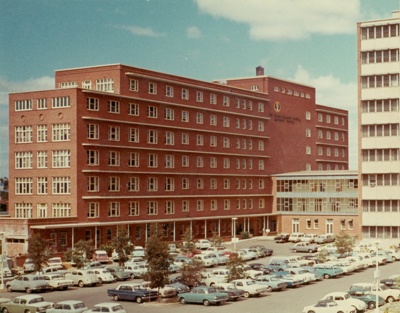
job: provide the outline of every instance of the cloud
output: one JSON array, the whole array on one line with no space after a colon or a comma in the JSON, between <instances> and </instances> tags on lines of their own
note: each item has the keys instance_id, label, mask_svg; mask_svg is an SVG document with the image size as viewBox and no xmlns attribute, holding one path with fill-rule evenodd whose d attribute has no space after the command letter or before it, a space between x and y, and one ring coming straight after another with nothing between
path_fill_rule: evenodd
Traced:
<instances>
[{"instance_id":1,"label":"cloud","mask_svg":"<svg viewBox=\"0 0 400 313\"><path fill-rule=\"evenodd\" d=\"M155 38L164 37L165 35L164 33L158 32L149 27L131 26L119 26L115 27L126 31L127 31L136 36L152 37Z\"/></svg>"},{"instance_id":2,"label":"cloud","mask_svg":"<svg viewBox=\"0 0 400 313\"><path fill-rule=\"evenodd\" d=\"M188 37L191 38L198 38L202 37L202 33L201 32L197 27L193 26L188 28L187 28L186 32Z\"/></svg>"},{"instance_id":3,"label":"cloud","mask_svg":"<svg viewBox=\"0 0 400 313\"><path fill-rule=\"evenodd\" d=\"M0 162L0 177L8 176L8 139L9 135L8 122L8 110L9 106L8 101L8 97L9 93L30 91L41 90L53 89L55 84L54 82L54 78L45 76L39 78L31 79L24 81L9 81L3 78L0 78L0 158L3 162Z\"/></svg>"},{"instance_id":4,"label":"cloud","mask_svg":"<svg viewBox=\"0 0 400 313\"><path fill-rule=\"evenodd\" d=\"M349 118L349 157L350 169L357 169L358 155L358 138L357 95L357 82L355 81L344 83L337 78L331 75L313 77L306 69L299 65L295 74L290 80L315 87L316 91L316 101L318 104L325 105L341 109L348 110Z\"/></svg>"},{"instance_id":5,"label":"cloud","mask_svg":"<svg viewBox=\"0 0 400 313\"><path fill-rule=\"evenodd\" d=\"M360 16L360 5L359 0L326 0L322 1L306 0L233 0L195 0L201 12L208 14L217 18L223 18L248 25L250 37L255 40L298 40L307 38L314 34L354 34L355 25Z\"/></svg>"}]
</instances>

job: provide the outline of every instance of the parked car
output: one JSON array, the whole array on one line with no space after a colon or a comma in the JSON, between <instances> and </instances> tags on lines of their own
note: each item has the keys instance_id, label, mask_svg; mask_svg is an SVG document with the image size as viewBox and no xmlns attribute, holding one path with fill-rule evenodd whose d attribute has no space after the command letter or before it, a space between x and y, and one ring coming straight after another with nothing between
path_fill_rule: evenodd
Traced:
<instances>
[{"instance_id":1,"label":"parked car","mask_svg":"<svg viewBox=\"0 0 400 313\"><path fill-rule=\"evenodd\" d=\"M216 284L217 283L223 283L227 282L226 277L222 276L217 276L211 273L207 272L203 272L200 274L200 278L203 283L208 286L212 286Z\"/></svg>"},{"instance_id":2,"label":"parked car","mask_svg":"<svg viewBox=\"0 0 400 313\"><path fill-rule=\"evenodd\" d=\"M288 274L285 272L281 272L279 273L275 273L272 275L276 277L287 284L287 288L296 288L304 283L303 279L299 277L296 275Z\"/></svg>"},{"instance_id":3,"label":"parked car","mask_svg":"<svg viewBox=\"0 0 400 313\"><path fill-rule=\"evenodd\" d=\"M209 254L197 254L192 257L193 260L196 260L200 262L206 267L213 267L217 265L218 265L216 260L208 255Z\"/></svg>"},{"instance_id":4,"label":"parked car","mask_svg":"<svg viewBox=\"0 0 400 313\"><path fill-rule=\"evenodd\" d=\"M315 275L312 273L303 268L288 268L284 271L290 274L295 275L304 281L305 284L307 284L311 282L316 281Z\"/></svg>"},{"instance_id":5,"label":"parked car","mask_svg":"<svg viewBox=\"0 0 400 313\"><path fill-rule=\"evenodd\" d=\"M175 288L178 294L188 292L190 291L190 288L186 285L182 283L172 280L170 280L170 283L166 286L169 286Z\"/></svg>"},{"instance_id":6,"label":"parked car","mask_svg":"<svg viewBox=\"0 0 400 313\"><path fill-rule=\"evenodd\" d=\"M349 291L348 293L354 298L365 302L369 310L372 310L376 308L376 295L371 294L370 292L360 291ZM378 306L381 306L385 304L385 299L381 298L383 297L378 296Z\"/></svg>"},{"instance_id":7,"label":"parked car","mask_svg":"<svg viewBox=\"0 0 400 313\"><path fill-rule=\"evenodd\" d=\"M104 250L96 250L93 254L92 258L94 261L98 261L102 263L109 263L109 257L106 251Z\"/></svg>"},{"instance_id":8,"label":"parked car","mask_svg":"<svg viewBox=\"0 0 400 313\"><path fill-rule=\"evenodd\" d=\"M314 243L315 238L319 235L312 233L307 233L303 235L305 236L301 238L301 241L310 243Z\"/></svg>"},{"instance_id":9,"label":"parked car","mask_svg":"<svg viewBox=\"0 0 400 313\"><path fill-rule=\"evenodd\" d=\"M258 270L263 272L264 276L265 275L272 273L274 270L272 268L265 264L259 263L248 263L250 264L246 264L254 270Z\"/></svg>"},{"instance_id":10,"label":"parked car","mask_svg":"<svg viewBox=\"0 0 400 313\"><path fill-rule=\"evenodd\" d=\"M50 287L49 289L52 290L66 290L71 286L73 286L73 281L69 279L66 279L63 275L55 273L51 274L47 274L43 275L44 278L48 283Z\"/></svg>"},{"instance_id":11,"label":"parked car","mask_svg":"<svg viewBox=\"0 0 400 313\"><path fill-rule=\"evenodd\" d=\"M63 262L61 257L54 257L50 258L47 262L48 266L50 267L54 267L58 269L64 269Z\"/></svg>"},{"instance_id":12,"label":"parked car","mask_svg":"<svg viewBox=\"0 0 400 313\"><path fill-rule=\"evenodd\" d=\"M94 305L94 307L90 310L86 312L89 313L96 313L103 312L122 313L127 313L119 303L111 302L103 302L105 303L101 303Z\"/></svg>"},{"instance_id":13,"label":"parked car","mask_svg":"<svg viewBox=\"0 0 400 313\"><path fill-rule=\"evenodd\" d=\"M274 238L274 241L277 243L284 243L289 242L289 240L290 234L285 233L281 233L283 234L280 234Z\"/></svg>"},{"instance_id":14,"label":"parked car","mask_svg":"<svg viewBox=\"0 0 400 313\"><path fill-rule=\"evenodd\" d=\"M137 278L142 278L144 274L145 274L148 272L148 268L145 266L140 264L134 265L136 264L126 264L123 268L125 272L129 274L132 279Z\"/></svg>"},{"instance_id":15,"label":"parked car","mask_svg":"<svg viewBox=\"0 0 400 313\"><path fill-rule=\"evenodd\" d=\"M130 273L126 272L123 267L119 266L107 266L106 268L117 281L124 281L128 280L131 276Z\"/></svg>"},{"instance_id":16,"label":"parked car","mask_svg":"<svg viewBox=\"0 0 400 313\"><path fill-rule=\"evenodd\" d=\"M190 292L186 293L179 294L178 301L183 304L190 303L201 303L207 306L211 304L215 304L218 305L224 303L228 300L228 295L225 293L218 292L214 287L199 286L192 289Z\"/></svg>"},{"instance_id":17,"label":"parked car","mask_svg":"<svg viewBox=\"0 0 400 313\"><path fill-rule=\"evenodd\" d=\"M35 270L33 261L31 259L27 258L24 262L23 266L24 272L25 273L30 273L34 271Z\"/></svg>"},{"instance_id":18,"label":"parked car","mask_svg":"<svg viewBox=\"0 0 400 313\"><path fill-rule=\"evenodd\" d=\"M281 291L286 289L288 284L279 278L273 275L262 275L257 277L256 277L255 281L260 284L262 285L266 285L267 287L267 291L271 292L274 291Z\"/></svg>"},{"instance_id":19,"label":"parked car","mask_svg":"<svg viewBox=\"0 0 400 313\"><path fill-rule=\"evenodd\" d=\"M229 261L229 257L224 254L225 253L219 252L212 252L207 254L214 259L216 259L217 263L217 265L223 265L228 263Z\"/></svg>"},{"instance_id":20,"label":"parked car","mask_svg":"<svg viewBox=\"0 0 400 313\"><path fill-rule=\"evenodd\" d=\"M142 286L149 290L153 290L159 293L162 298L168 298L175 297L177 294L177 290L173 287L166 285L164 287L160 288L151 288L150 286L150 282L144 282L143 281Z\"/></svg>"},{"instance_id":21,"label":"parked car","mask_svg":"<svg viewBox=\"0 0 400 313\"><path fill-rule=\"evenodd\" d=\"M314 265L315 269L320 272L325 279L329 279L330 278L339 276L343 274L343 270L340 268L336 266L332 265L328 265L321 263L322 264L318 264Z\"/></svg>"},{"instance_id":22,"label":"parked car","mask_svg":"<svg viewBox=\"0 0 400 313\"><path fill-rule=\"evenodd\" d=\"M345 303L341 304L335 301L329 300L322 300L320 301L319 301L314 305L307 306L303 308L303 313L356 313L356 310L351 306Z\"/></svg>"},{"instance_id":23,"label":"parked car","mask_svg":"<svg viewBox=\"0 0 400 313\"><path fill-rule=\"evenodd\" d=\"M75 285L79 286L77 287L92 286L96 286L98 282L98 279L95 273L91 270L72 270L74 271L65 274L65 278L67 279L71 279Z\"/></svg>"},{"instance_id":24,"label":"parked car","mask_svg":"<svg viewBox=\"0 0 400 313\"><path fill-rule=\"evenodd\" d=\"M317 252L318 247L307 242L299 242L288 248L293 252L305 252L312 253Z\"/></svg>"},{"instance_id":25,"label":"parked car","mask_svg":"<svg viewBox=\"0 0 400 313\"><path fill-rule=\"evenodd\" d=\"M294 233L290 234L288 241L291 242L296 243L301 241L304 236L304 233Z\"/></svg>"},{"instance_id":26,"label":"parked car","mask_svg":"<svg viewBox=\"0 0 400 313\"><path fill-rule=\"evenodd\" d=\"M273 254L273 250L265 247L266 246L260 245L253 245L248 248L250 249L259 249L264 252L264 256L271 256Z\"/></svg>"},{"instance_id":27,"label":"parked car","mask_svg":"<svg viewBox=\"0 0 400 313\"><path fill-rule=\"evenodd\" d=\"M254 260L258 258L259 257L258 254L250 249L241 249L237 251L238 257L245 261Z\"/></svg>"},{"instance_id":28,"label":"parked car","mask_svg":"<svg viewBox=\"0 0 400 313\"><path fill-rule=\"evenodd\" d=\"M354 283L356 284L352 284L349 290L349 294L353 291L369 292L372 294L376 295L376 292L380 297L384 298L387 303L391 303L394 301L398 301L400 298L400 290L396 289L392 289L388 288L385 284L381 284L378 286L378 290L377 291L376 284L372 283Z\"/></svg>"},{"instance_id":29,"label":"parked car","mask_svg":"<svg viewBox=\"0 0 400 313\"><path fill-rule=\"evenodd\" d=\"M204 250L212 246L211 242L209 240L205 239L201 239L195 243L195 246L197 249Z\"/></svg>"},{"instance_id":30,"label":"parked car","mask_svg":"<svg viewBox=\"0 0 400 313\"><path fill-rule=\"evenodd\" d=\"M268 288L264 285L261 285L255 282L254 280L250 279L238 279L230 282L232 284L237 288L242 290L244 291L244 295L242 295L246 298L248 298L251 296L259 296L263 293L266 293Z\"/></svg>"},{"instance_id":31,"label":"parked car","mask_svg":"<svg viewBox=\"0 0 400 313\"><path fill-rule=\"evenodd\" d=\"M34 291L44 292L45 291L51 288L49 284L42 275L28 274L24 275L18 276L14 279L6 283L6 288L8 292L15 291L25 291L26 293L30 293Z\"/></svg>"},{"instance_id":32,"label":"parked car","mask_svg":"<svg viewBox=\"0 0 400 313\"><path fill-rule=\"evenodd\" d=\"M53 308L47 309L46 313L82 313L89 310L88 308L83 301L75 300L65 300L67 301L62 301L55 304Z\"/></svg>"},{"instance_id":33,"label":"parked car","mask_svg":"<svg viewBox=\"0 0 400 313\"><path fill-rule=\"evenodd\" d=\"M145 251L143 247L141 246L134 246L134 248L132 252L132 257L144 257L145 253Z\"/></svg>"},{"instance_id":34,"label":"parked car","mask_svg":"<svg viewBox=\"0 0 400 313\"><path fill-rule=\"evenodd\" d=\"M106 283L110 283L116 281L116 280L109 270L105 268L96 268L92 270L95 274L99 283L101 284Z\"/></svg>"},{"instance_id":35,"label":"parked car","mask_svg":"<svg viewBox=\"0 0 400 313\"><path fill-rule=\"evenodd\" d=\"M119 285L115 288L107 290L107 295L111 297L116 301L122 300L133 301L140 303L153 300L158 299L158 292L153 290L149 290L141 284L137 283L124 283Z\"/></svg>"},{"instance_id":36,"label":"parked car","mask_svg":"<svg viewBox=\"0 0 400 313\"><path fill-rule=\"evenodd\" d=\"M226 293L228 297L228 301L235 301L244 296L244 291L237 288L232 284L230 283L217 283L212 286L217 290L217 291L222 293Z\"/></svg>"},{"instance_id":37,"label":"parked car","mask_svg":"<svg viewBox=\"0 0 400 313\"><path fill-rule=\"evenodd\" d=\"M192 262L192 259L188 257L184 256L176 256L173 261L175 265L176 265L180 268L182 268L184 264L186 264Z\"/></svg>"},{"instance_id":38,"label":"parked car","mask_svg":"<svg viewBox=\"0 0 400 313\"><path fill-rule=\"evenodd\" d=\"M25 313L30 312L43 313L47 310L53 307L53 302L49 302L44 300L44 298L40 295L24 295L16 297L13 301L6 302L1 304L1 312L6 313Z\"/></svg>"},{"instance_id":39,"label":"parked car","mask_svg":"<svg viewBox=\"0 0 400 313\"><path fill-rule=\"evenodd\" d=\"M335 241L335 238L330 234L321 234L317 236L314 241L315 243L320 244L330 243Z\"/></svg>"},{"instance_id":40,"label":"parked car","mask_svg":"<svg viewBox=\"0 0 400 313\"><path fill-rule=\"evenodd\" d=\"M345 292L334 292L324 295L321 300L333 300L339 303L339 304L346 303L352 306L356 309L357 312L364 312L367 308L367 306L365 302L359 299L353 298L352 297L349 293Z\"/></svg>"}]
</instances>

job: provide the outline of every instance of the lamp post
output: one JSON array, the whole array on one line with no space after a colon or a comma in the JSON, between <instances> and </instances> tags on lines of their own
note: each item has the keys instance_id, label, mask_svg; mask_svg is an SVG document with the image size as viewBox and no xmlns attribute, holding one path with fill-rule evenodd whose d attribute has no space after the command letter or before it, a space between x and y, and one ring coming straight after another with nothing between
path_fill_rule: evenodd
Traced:
<instances>
[{"instance_id":1,"label":"lamp post","mask_svg":"<svg viewBox=\"0 0 400 313\"><path fill-rule=\"evenodd\" d=\"M374 273L374 276L376 284L376 309L375 307L376 313L379 313L379 294L378 296L379 291L380 279L379 267L378 256L379 243L380 242L376 241L374 243L376 247L376 255L375 257L376 269Z\"/></svg>"},{"instance_id":2,"label":"lamp post","mask_svg":"<svg viewBox=\"0 0 400 313\"><path fill-rule=\"evenodd\" d=\"M237 241L236 234L236 224L237 218L235 217L232 218L233 226L233 236L232 240L233 244L233 249L235 253L236 251L236 239Z\"/></svg>"},{"instance_id":3,"label":"lamp post","mask_svg":"<svg viewBox=\"0 0 400 313\"><path fill-rule=\"evenodd\" d=\"M0 232L1 244L1 256L0 254L1 262L1 268L0 266L1 274L1 281L0 288L2 291L5 287L4 280L4 247L5 249L4 240L5 234L4 232Z\"/></svg>"}]
</instances>

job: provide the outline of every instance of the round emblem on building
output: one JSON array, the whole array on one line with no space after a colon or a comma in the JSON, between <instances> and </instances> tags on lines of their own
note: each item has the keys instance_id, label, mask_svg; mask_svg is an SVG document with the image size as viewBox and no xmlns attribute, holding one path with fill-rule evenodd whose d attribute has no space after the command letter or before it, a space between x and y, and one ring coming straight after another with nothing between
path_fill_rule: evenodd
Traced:
<instances>
[{"instance_id":1,"label":"round emblem on building","mask_svg":"<svg viewBox=\"0 0 400 313\"><path fill-rule=\"evenodd\" d=\"M280 112L281 110L281 105L279 101L276 101L274 104L274 109L276 112Z\"/></svg>"}]
</instances>

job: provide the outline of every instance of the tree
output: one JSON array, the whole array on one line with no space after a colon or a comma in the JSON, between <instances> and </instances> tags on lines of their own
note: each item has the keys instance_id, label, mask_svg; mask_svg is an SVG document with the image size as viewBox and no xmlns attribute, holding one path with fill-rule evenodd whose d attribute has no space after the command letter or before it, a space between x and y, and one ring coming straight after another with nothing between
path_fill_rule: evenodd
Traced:
<instances>
[{"instance_id":1,"label":"tree","mask_svg":"<svg viewBox=\"0 0 400 313\"><path fill-rule=\"evenodd\" d=\"M203 263L197 260L193 260L190 262L184 263L181 269L181 271L182 283L190 287L193 287L197 285L197 283L201 281L201 273L204 269L204 267Z\"/></svg>"},{"instance_id":2,"label":"tree","mask_svg":"<svg viewBox=\"0 0 400 313\"><path fill-rule=\"evenodd\" d=\"M335 245L337 248L337 252L340 256L349 254L349 253L353 251L353 248L355 244L355 238L346 233L342 231L337 235L335 236L336 240L335 241Z\"/></svg>"},{"instance_id":3,"label":"tree","mask_svg":"<svg viewBox=\"0 0 400 313\"><path fill-rule=\"evenodd\" d=\"M193 241L193 238L191 230L188 228L187 228L183 236L182 248L180 249L185 252L189 257L193 256L196 249L195 244Z\"/></svg>"},{"instance_id":4,"label":"tree","mask_svg":"<svg viewBox=\"0 0 400 313\"><path fill-rule=\"evenodd\" d=\"M84 265L87 259L90 259L93 254L95 250L92 240L84 241L85 240L81 240L76 243L75 244L73 249L66 252L64 255L65 260L68 261L75 263L77 268L82 268Z\"/></svg>"},{"instance_id":5,"label":"tree","mask_svg":"<svg viewBox=\"0 0 400 313\"><path fill-rule=\"evenodd\" d=\"M34 271L36 272L40 272L45 264L47 264L47 262L52 256L52 251L48 243L48 241L44 240L40 234L34 234L28 241L28 258L31 259L33 264L34 264Z\"/></svg>"},{"instance_id":6,"label":"tree","mask_svg":"<svg viewBox=\"0 0 400 313\"><path fill-rule=\"evenodd\" d=\"M236 279L242 279L246 277L245 270L244 272L244 267L245 263L243 259L239 257L235 252L234 254L232 254L230 259L226 266L226 267L229 271L227 279L228 283L229 282Z\"/></svg>"},{"instance_id":7,"label":"tree","mask_svg":"<svg viewBox=\"0 0 400 313\"><path fill-rule=\"evenodd\" d=\"M224 241L216 232L213 232L213 235L211 239L209 239L212 244L217 247L223 246L222 245Z\"/></svg>"},{"instance_id":8,"label":"tree","mask_svg":"<svg viewBox=\"0 0 400 313\"><path fill-rule=\"evenodd\" d=\"M0 200L6 202L8 201L8 178L6 177L2 178L0 178L0 186L1 184L3 188L0 191ZM5 204L1 204L4 205L4 212L6 209L6 208ZM3 210L3 207L2 208Z\"/></svg>"},{"instance_id":9,"label":"tree","mask_svg":"<svg viewBox=\"0 0 400 313\"><path fill-rule=\"evenodd\" d=\"M118 255L118 261L120 266L123 266L124 264L128 259L128 255L130 255L131 254L134 247L130 241L130 239L128 231L126 227L122 226L118 227L116 236L114 237L112 241L112 245Z\"/></svg>"},{"instance_id":10,"label":"tree","mask_svg":"<svg viewBox=\"0 0 400 313\"><path fill-rule=\"evenodd\" d=\"M149 281L150 288L155 288L159 289L164 287L165 285L169 283L169 268L172 261L172 257L168 252L168 245L164 238L163 231L157 228L157 225L151 227L150 232L150 236L147 241L145 249L145 258L147 262L148 267L148 271L144 278Z\"/></svg>"}]
</instances>

